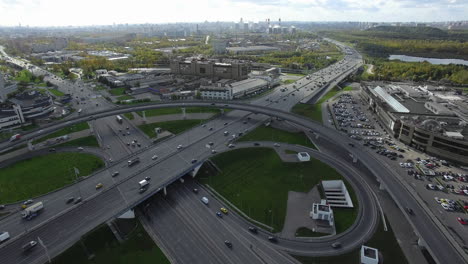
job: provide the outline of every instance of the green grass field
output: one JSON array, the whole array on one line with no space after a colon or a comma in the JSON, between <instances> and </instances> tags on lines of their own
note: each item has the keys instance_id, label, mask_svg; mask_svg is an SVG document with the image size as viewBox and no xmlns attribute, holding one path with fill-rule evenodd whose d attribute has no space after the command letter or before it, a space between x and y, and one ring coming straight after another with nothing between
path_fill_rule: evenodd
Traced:
<instances>
[{"instance_id":1,"label":"green grass field","mask_svg":"<svg viewBox=\"0 0 468 264\"><path fill-rule=\"evenodd\" d=\"M214 173L205 166L199 171L198 179L204 184L208 184L228 200L250 217L274 228L275 232L282 231L285 218L287 203L288 191L307 192L322 180L344 179L340 174L326 164L314 159L309 162L299 163L283 163L274 150L267 148L250 148L248 149L240 149L222 153L211 159L220 169L222 173Z\"/></svg>"},{"instance_id":2,"label":"green grass field","mask_svg":"<svg viewBox=\"0 0 468 264\"><path fill-rule=\"evenodd\" d=\"M7 140L9 140L14 133L10 132L9 132L4 131L0 132L0 141Z\"/></svg>"},{"instance_id":3,"label":"green grass field","mask_svg":"<svg viewBox=\"0 0 468 264\"><path fill-rule=\"evenodd\" d=\"M121 101L124 100L129 100L134 99L134 97L129 95L123 95L116 98L116 99Z\"/></svg>"},{"instance_id":4,"label":"green grass field","mask_svg":"<svg viewBox=\"0 0 468 264\"><path fill-rule=\"evenodd\" d=\"M299 103L295 105L292 109L292 112L312 119L321 122L323 122L322 117L322 113L321 104L342 91L335 87L335 88L326 93L323 97L314 104L313 105L309 104L305 104ZM350 88L346 87L342 90L347 91L352 90L351 86Z\"/></svg>"},{"instance_id":5,"label":"green grass field","mask_svg":"<svg viewBox=\"0 0 468 264\"><path fill-rule=\"evenodd\" d=\"M377 248L383 255L384 263L393 263L404 264L408 263L398 243L390 226L387 220L387 226L389 227L389 231L384 231L382 222L380 223L378 229L374 235L365 245L370 247ZM360 259L360 249L358 249L349 253L337 256L329 257L311 257L293 256L303 264L332 264L355 263L359 263Z\"/></svg>"},{"instance_id":6,"label":"green grass field","mask_svg":"<svg viewBox=\"0 0 468 264\"><path fill-rule=\"evenodd\" d=\"M84 123L80 123L64 128L59 130L55 132L45 136L39 139L34 140L33 143L34 144L45 141L48 139L57 137L77 132L84 130L89 129L89 126L87 122L82 122Z\"/></svg>"},{"instance_id":7,"label":"green grass field","mask_svg":"<svg viewBox=\"0 0 468 264\"><path fill-rule=\"evenodd\" d=\"M80 153L56 153L37 157L18 162L10 166L0 169L0 203L9 203L19 201L46 193L71 183L75 180L74 167L78 168L81 176L89 175L93 171L98 169L104 166L104 162L99 158L90 154Z\"/></svg>"},{"instance_id":8,"label":"green grass field","mask_svg":"<svg viewBox=\"0 0 468 264\"><path fill-rule=\"evenodd\" d=\"M316 148L314 144L307 138L305 134L301 132L299 133L295 133L273 128L270 126L267 127L262 125L255 129L239 139L239 141L268 141L281 142L306 146L312 148Z\"/></svg>"},{"instance_id":9,"label":"green grass field","mask_svg":"<svg viewBox=\"0 0 468 264\"><path fill-rule=\"evenodd\" d=\"M48 89L49 92L58 97L65 95L64 93L56 89Z\"/></svg>"},{"instance_id":10,"label":"green grass field","mask_svg":"<svg viewBox=\"0 0 468 264\"><path fill-rule=\"evenodd\" d=\"M151 239L140 223L133 220L125 220L134 222L138 225L130 233L127 240L120 244L115 237L110 229L107 225L102 225L89 233L82 237L82 239L60 255L53 259L52 264L128 264L132 263L143 264L168 264L170 263L164 254ZM93 254L94 258L91 260L88 259L88 254Z\"/></svg>"},{"instance_id":11,"label":"green grass field","mask_svg":"<svg viewBox=\"0 0 468 264\"><path fill-rule=\"evenodd\" d=\"M126 113L124 114L123 114L127 119L132 120L134 119L134 115L131 113Z\"/></svg>"},{"instance_id":12,"label":"green grass field","mask_svg":"<svg viewBox=\"0 0 468 264\"><path fill-rule=\"evenodd\" d=\"M178 134L193 127L201 124L204 120L201 120L196 119L192 120L181 120L169 121L161 122L146 124L138 126L138 128L151 138L156 137L156 135L154 131L154 128L158 128L159 127L165 130L169 131L174 134Z\"/></svg>"},{"instance_id":13,"label":"green grass field","mask_svg":"<svg viewBox=\"0 0 468 264\"><path fill-rule=\"evenodd\" d=\"M181 108L159 108L161 109L156 109L146 110L145 113L146 117L156 116L174 114L182 114L182 112ZM220 110L216 108L202 107L187 107L186 109L186 113L220 113ZM139 112L135 112L142 117L143 115L141 111Z\"/></svg>"},{"instance_id":14,"label":"green grass field","mask_svg":"<svg viewBox=\"0 0 468 264\"><path fill-rule=\"evenodd\" d=\"M114 95L115 96L124 95L126 89L124 88L114 88L109 90L110 94Z\"/></svg>"},{"instance_id":15,"label":"green grass field","mask_svg":"<svg viewBox=\"0 0 468 264\"><path fill-rule=\"evenodd\" d=\"M295 80L287 79L289 80L285 80L281 83L288 85L286 84L291 84L295 82Z\"/></svg>"},{"instance_id":16,"label":"green grass field","mask_svg":"<svg viewBox=\"0 0 468 264\"><path fill-rule=\"evenodd\" d=\"M87 136L85 137L84 137L68 141L61 144L56 145L53 147L75 147L73 146L80 147L88 146L91 147L99 147L99 145L95 137L96 136Z\"/></svg>"}]
</instances>

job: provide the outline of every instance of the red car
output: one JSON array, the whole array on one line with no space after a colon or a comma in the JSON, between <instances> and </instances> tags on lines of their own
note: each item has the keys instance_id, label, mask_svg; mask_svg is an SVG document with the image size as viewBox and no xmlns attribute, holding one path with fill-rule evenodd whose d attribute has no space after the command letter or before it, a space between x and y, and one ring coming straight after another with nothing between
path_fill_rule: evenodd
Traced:
<instances>
[{"instance_id":1,"label":"red car","mask_svg":"<svg viewBox=\"0 0 468 264\"><path fill-rule=\"evenodd\" d=\"M460 218L462 217L457 217L457 221L461 224L464 225L468 225L468 220L466 219Z\"/></svg>"}]
</instances>

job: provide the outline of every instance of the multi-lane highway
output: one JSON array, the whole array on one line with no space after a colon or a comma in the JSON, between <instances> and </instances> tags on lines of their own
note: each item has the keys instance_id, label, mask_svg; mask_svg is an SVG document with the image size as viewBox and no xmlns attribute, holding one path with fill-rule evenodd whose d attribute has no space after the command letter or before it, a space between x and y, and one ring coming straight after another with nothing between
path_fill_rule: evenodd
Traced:
<instances>
[{"instance_id":1,"label":"multi-lane highway","mask_svg":"<svg viewBox=\"0 0 468 264\"><path fill-rule=\"evenodd\" d=\"M411 195L392 174L394 172L384 165L365 149L348 147L349 139L335 130L323 126L315 122L293 114L273 108L241 103L207 102L185 102L183 103L169 103L154 105L147 105L123 108L94 114L96 118L113 115L124 112L137 111L158 107L203 106L226 108L230 108L263 114L269 116L275 116L306 127L322 137L330 141L330 144L347 152L358 158L380 181L384 183L388 191L402 208L411 207L415 214L410 217L410 221L415 222L416 231L428 245L430 249L434 247L445 249L436 253L432 252L437 259L447 259L454 260L450 263L463 263L464 261L461 255L456 251L454 246L446 242L445 236L438 228L429 216L418 204ZM136 183L137 179L156 174L161 185L155 184L152 188L159 188L172 181L191 168L190 163L191 159L198 158L198 162L212 154L205 146L208 141L214 141L216 146L223 145L227 141L222 131L227 130L239 132L251 128L253 121L245 123L239 120L245 113L234 111L229 114L239 114L237 122L233 122L224 129L223 120L215 120L211 122L220 122L215 126L217 130L210 136L207 127L198 127L177 138L192 137L186 141L194 143L175 155L170 156L162 162L143 171L128 177L134 181L128 180L114 188L106 189L115 194L115 189L120 190L122 204L105 211L114 216L116 212L121 212L125 207L136 204L135 197L138 187ZM140 154L147 161L151 155L149 149ZM265 119L260 115L251 115L259 121ZM196 139L194 135L200 133L204 135L200 138ZM97 202L98 196L91 201ZM131 173L127 168L125 173ZM224 118L237 118L228 116ZM193 133L196 129L199 133ZM124 201L132 200L132 203ZM148 191L156 191L154 189Z\"/></svg>"},{"instance_id":2,"label":"multi-lane highway","mask_svg":"<svg viewBox=\"0 0 468 264\"><path fill-rule=\"evenodd\" d=\"M42 215L28 223L12 220L18 215L13 215L0 222L2 226L12 228L13 239L10 243L0 249L0 256L6 255L7 263L39 263L45 259L42 252L37 251L26 260L15 248L28 239L40 235L51 248L53 253L57 254L75 240L94 226L134 205L145 198L138 194L137 180L147 176L153 176L152 188L146 192L147 196L176 179L196 165L191 163L191 159L197 159L197 163L211 155L211 151L204 146L210 140L222 149L228 139L222 133L226 130L240 132L251 129L267 117L260 115L251 115L251 120L245 120L246 111L233 111L220 119L210 121L206 127L197 127L160 145L146 148L138 154L145 162L131 169L125 166L126 159L116 163L110 168L102 171L75 186L71 186L55 193L50 201L46 203L46 209ZM45 128L36 134L49 133L61 127L88 120L92 120L127 112L163 107L205 106L237 109L282 118L311 129L318 135L330 141L330 146L338 149L343 153L350 153L369 169L385 186L394 199L402 208L409 207L413 209L414 215L408 217L417 232L428 245L431 252L440 263L464 263L463 257L457 248L446 242L445 235L413 198L411 194L392 175L393 171L374 157L364 149L348 147L348 139L335 130L326 128L314 122L278 109L289 109L300 99L319 91L317 83L313 79L309 82L303 79L298 82L296 91L289 85L289 92L276 91L268 96L268 102L263 97L252 104L213 102L193 102L146 105L108 110L73 119ZM80 187L86 190L87 203L66 210L61 192ZM93 220L69 230L62 230L75 221L77 213ZM60 228L61 225L62 231L54 233L64 237L65 244L48 236L50 230ZM120 168L122 176L118 181L108 174L116 168ZM95 191L92 186L99 181L104 181L105 188L101 191ZM158 151L160 159L156 162L149 159L154 151ZM363 237L350 232L345 235L358 240ZM329 81L340 74L329 71ZM32 229L24 237L18 236L24 231ZM175 150L176 145L185 145L182 150ZM39 135L24 135L25 140ZM15 144L3 143L3 147L9 147ZM213 131L209 133L208 127L214 127ZM42 227L33 228L41 223ZM224 121L229 123L225 128Z\"/></svg>"}]
</instances>

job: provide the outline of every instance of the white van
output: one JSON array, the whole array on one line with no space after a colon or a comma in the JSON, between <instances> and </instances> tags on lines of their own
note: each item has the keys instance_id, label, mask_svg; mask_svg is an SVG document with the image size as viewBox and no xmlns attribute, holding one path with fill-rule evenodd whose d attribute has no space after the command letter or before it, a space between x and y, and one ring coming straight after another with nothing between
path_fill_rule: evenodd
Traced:
<instances>
[{"instance_id":1,"label":"white van","mask_svg":"<svg viewBox=\"0 0 468 264\"><path fill-rule=\"evenodd\" d=\"M10 237L9 232L8 232L4 231L6 232L1 232L0 235L0 243L4 242L4 241L9 239Z\"/></svg>"},{"instance_id":2,"label":"white van","mask_svg":"<svg viewBox=\"0 0 468 264\"><path fill-rule=\"evenodd\" d=\"M139 184L140 188L144 188L150 183L146 180L143 180L139 182Z\"/></svg>"},{"instance_id":3,"label":"white van","mask_svg":"<svg viewBox=\"0 0 468 264\"><path fill-rule=\"evenodd\" d=\"M202 197L201 200L204 204L208 205L209 201L207 197Z\"/></svg>"}]
</instances>

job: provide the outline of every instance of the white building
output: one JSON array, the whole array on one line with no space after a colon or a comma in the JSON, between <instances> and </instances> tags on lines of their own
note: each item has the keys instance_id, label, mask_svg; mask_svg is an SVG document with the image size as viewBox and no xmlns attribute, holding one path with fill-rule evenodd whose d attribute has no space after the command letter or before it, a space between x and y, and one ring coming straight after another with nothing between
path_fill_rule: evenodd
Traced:
<instances>
[{"instance_id":1,"label":"white building","mask_svg":"<svg viewBox=\"0 0 468 264\"><path fill-rule=\"evenodd\" d=\"M299 152L297 155L297 156L299 160L299 161L304 162L310 161L310 155L306 152Z\"/></svg>"},{"instance_id":2,"label":"white building","mask_svg":"<svg viewBox=\"0 0 468 264\"><path fill-rule=\"evenodd\" d=\"M200 88L201 97L202 99L213 100L230 100L233 98L232 89L231 87L227 86L223 87L206 87Z\"/></svg>"},{"instance_id":3,"label":"white building","mask_svg":"<svg viewBox=\"0 0 468 264\"><path fill-rule=\"evenodd\" d=\"M360 253L361 264L379 264L379 253L377 249L369 247L363 245L361 248L361 255Z\"/></svg>"},{"instance_id":4,"label":"white building","mask_svg":"<svg viewBox=\"0 0 468 264\"><path fill-rule=\"evenodd\" d=\"M6 101L8 97L8 94L10 94L16 91L17 89L17 84L7 85L6 84L4 79L2 73L0 73L0 103L2 103Z\"/></svg>"},{"instance_id":5,"label":"white building","mask_svg":"<svg viewBox=\"0 0 468 264\"><path fill-rule=\"evenodd\" d=\"M329 226L333 226L334 224L334 218L333 211L331 208L331 206L326 203L326 200L321 200L320 204L314 203L313 202L312 210L310 213L310 217L311 217L315 220L322 220L328 222Z\"/></svg>"},{"instance_id":6,"label":"white building","mask_svg":"<svg viewBox=\"0 0 468 264\"><path fill-rule=\"evenodd\" d=\"M268 82L262 79L254 79L250 78L248 79L232 83L232 84L229 85L232 87L232 95L233 99L254 94L264 89L270 88Z\"/></svg>"},{"instance_id":7,"label":"white building","mask_svg":"<svg viewBox=\"0 0 468 264\"><path fill-rule=\"evenodd\" d=\"M0 111L0 129L6 128L8 127L12 127L25 123L25 120L20 106L16 105L14 105L12 111Z\"/></svg>"},{"instance_id":8,"label":"white building","mask_svg":"<svg viewBox=\"0 0 468 264\"><path fill-rule=\"evenodd\" d=\"M345 185L342 180L331 180L329 181L322 181L321 184L325 194L327 202L330 206L337 207L347 207L351 208L353 207L353 203Z\"/></svg>"}]
</instances>

